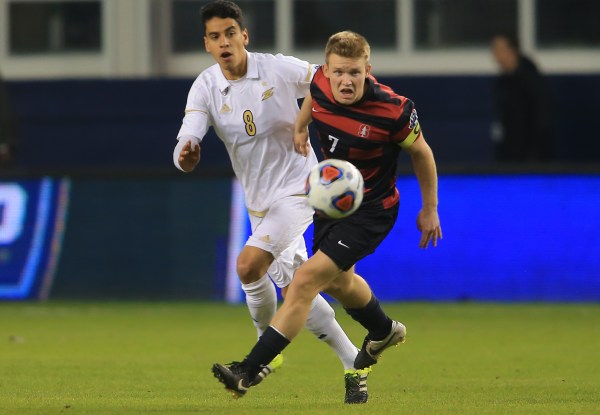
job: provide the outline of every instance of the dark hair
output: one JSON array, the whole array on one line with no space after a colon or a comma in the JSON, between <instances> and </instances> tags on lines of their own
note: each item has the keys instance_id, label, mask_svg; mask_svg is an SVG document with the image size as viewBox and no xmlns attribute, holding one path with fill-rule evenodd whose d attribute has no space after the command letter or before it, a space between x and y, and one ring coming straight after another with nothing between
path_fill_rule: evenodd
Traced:
<instances>
[{"instance_id":1,"label":"dark hair","mask_svg":"<svg viewBox=\"0 0 600 415\"><path fill-rule=\"evenodd\" d=\"M205 30L206 28L206 22L214 17L223 18L221 19L230 18L234 19L242 30L244 29L243 18L243 14L241 8L234 2L227 0L216 0L205 5L201 8L200 13Z\"/></svg>"}]
</instances>

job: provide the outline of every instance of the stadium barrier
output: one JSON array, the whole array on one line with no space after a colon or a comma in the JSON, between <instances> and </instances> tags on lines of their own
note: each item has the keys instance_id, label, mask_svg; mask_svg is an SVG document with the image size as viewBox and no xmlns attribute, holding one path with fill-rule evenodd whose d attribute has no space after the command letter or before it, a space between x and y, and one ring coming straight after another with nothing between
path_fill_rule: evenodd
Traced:
<instances>
[{"instance_id":1,"label":"stadium barrier","mask_svg":"<svg viewBox=\"0 0 600 415\"><path fill-rule=\"evenodd\" d=\"M54 298L226 299L240 301L233 254L245 239L238 198L231 202L231 167L223 145L211 132L203 143L202 167L193 175L184 175L173 168L171 156L191 79L146 80L68 80L12 81L7 84L22 135L16 162L10 170L0 170L0 296L5 299ZM491 76L417 76L380 79L415 100L426 135L440 165L440 209L446 238L437 250L415 251L414 223L416 192L408 164L401 165L402 212L396 229L376 255L359 267L387 300L497 300L600 301L598 264L600 144L595 126L600 102L600 75L556 75L549 77L557 101L558 162L548 165L499 165L492 163L492 148L488 133L492 117Z\"/></svg>"},{"instance_id":2,"label":"stadium barrier","mask_svg":"<svg viewBox=\"0 0 600 415\"><path fill-rule=\"evenodd\" d=\"M191 175L169 178L49 178L0 181L0 297L11 300L41 298L88 299L225 300L232 302L243 300L235 272L235 259L248 234L248 223L238 186L228 178L198 178ZM418 250L419 234L414 223L421 199L414 176L401 176L398 181L401 197L401 209L396 227L375 254L358 263L357 270L367 278L383 301L600 301L600 220L600 174L541 175L489 174L485 175L444 175L440 177L440 209L444 238L436 249ZM312 229L305 235L310 250Z\"/></svg>"}]
</instances>

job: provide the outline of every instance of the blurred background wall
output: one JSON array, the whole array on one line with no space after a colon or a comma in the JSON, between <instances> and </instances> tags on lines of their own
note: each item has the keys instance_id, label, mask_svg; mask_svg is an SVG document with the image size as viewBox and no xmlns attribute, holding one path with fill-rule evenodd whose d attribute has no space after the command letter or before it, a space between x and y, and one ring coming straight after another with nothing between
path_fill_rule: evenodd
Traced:
<instances>
[{"instance_id":1,"label":"blurred background wall","mask_svg":"<svg viewBox=\"0 0 600 415\"><path fill-rule=\"evenodd\" d=\"M435 151L440 173L440 211L447 240L430 256L419 255L416 263L402 269L402 257L366 269L391 290L388 299L579 300L600 301L600 221L597 216L600 193L600 137L596 122L600 109L600 3L593 0L241 0L250 36L249 50L289 54L317 63L323 62L323 48L329 34L349 28L365 35L372 45L373 75L415 101L427 139ZM182 0L0 0L0 71L18 133L12 159L0 166L0 297L15 299L44 297L71 298L239 299L239 292L227 296L230 261L241 231L233 216L231 168L224 147L211 132L203 144L203 160L194 174L183 175L172 166L172 151L183 114L187 92L197 74L214 62L204 51L198 11L204 1ZM489 49L491 37L501 32L515 37L546 78L551 90L556 157L544 162L497 162L493 156L494 84L498 71ZM419 201L407 159L403 159L399 172L407 187L406 200ZM416 211L402 205L409 216L398 226L413 230ZM522 243L527 226L541 237ZM399 241L403 253L416 248L410 239ZM549 268L544 254L556 259ZM494 263L493 273L483 265Z\"/></svg>"}]
</instances>

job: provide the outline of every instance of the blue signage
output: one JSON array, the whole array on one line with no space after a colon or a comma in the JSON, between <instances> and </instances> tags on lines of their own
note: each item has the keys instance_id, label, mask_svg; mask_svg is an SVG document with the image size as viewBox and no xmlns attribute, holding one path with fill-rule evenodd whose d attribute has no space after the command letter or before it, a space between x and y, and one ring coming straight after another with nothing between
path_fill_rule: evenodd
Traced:
<instances>
[{"instance_id":1,"label":"blue signage","mask_svg":"<svg viewBox=\"0 0 600 415\"><path fill-rule=\"evenodd\" d=\"M44 298L48 295L60 253L69 196L69 181L65 179L42 178L29 180L7 181L0 181L0 300L20 300L38 298Z\"/></svg>"},{"instance_id":2,"label":"blue signage","mask_svg":"<svg viewBox=\"0 0 600 415\"><path fill-rule=\"evenodd\" d=\"M379 298L387 301L600 301L600 175L459 175L439 177L439 210L444 237L437 248L418 249L420 235L416 227L416 218L421 202L418 184L413 176L400 177L397 183L400 193L400 213L395 227L376 252L358 263L356 269L369 283ZM248 236L249 228L239 191L233 204L229 255L231 264L228 280L227 301L239 301L243 299L235 269L235 257ZM309 252L312 245L312 226L305 235Z\"/></svg>"}]
</instances>

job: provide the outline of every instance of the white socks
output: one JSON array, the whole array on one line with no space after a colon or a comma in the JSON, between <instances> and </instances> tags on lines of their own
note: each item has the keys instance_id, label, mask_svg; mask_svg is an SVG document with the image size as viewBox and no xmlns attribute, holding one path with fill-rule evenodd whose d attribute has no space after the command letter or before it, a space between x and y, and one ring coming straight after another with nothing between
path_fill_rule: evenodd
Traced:
<instances>
[{"instance_id":1,"label":"white socks","mask_svg":"<svg viewBox=\"0 0 600 415\"><path fill-rule=\"evenodd\" d=\"M331 306L321 295L317 295L311 305L311 309L305 327L318 338L328 344L340 358L345 370L353 369L354 361L357 355L358 350L349 339L335 318L335 313ZM277 309L277 296L275 286L266 274L256 282L248 284L241 284L246 296L246 302L255 327L257 331L257 339L261 336L269 325Z\"/></svg>"},{"instance_id":2,"label":"white socks","mask_svg":"<svg viewBox=\"0 0 600 415\"><path fill-rule=\"evenodd\" d=\"M269 325L276 312L277 306L277 296L275 287L268 275L265 275L254 283L246 284L242 284L242 288L246 295L246 302L252 319L257 331L257 338L259 338Z\"/></svg>"},{"instance_id":3,"label":"white socks","mask_svg":"<svg viewBox=\"0 0 600 415\"><path fill-rule=\"evenodd\" d=\"M312 303L310 312L306 324L306 328L321 340L328 344L335 352L341 360L345 370L353 369L354 365L354 361L357 355L358 351L356 347L349 339L335 318L335 313L330 305L321 295L317 295Z\"/></svg>"}]
</instances>

